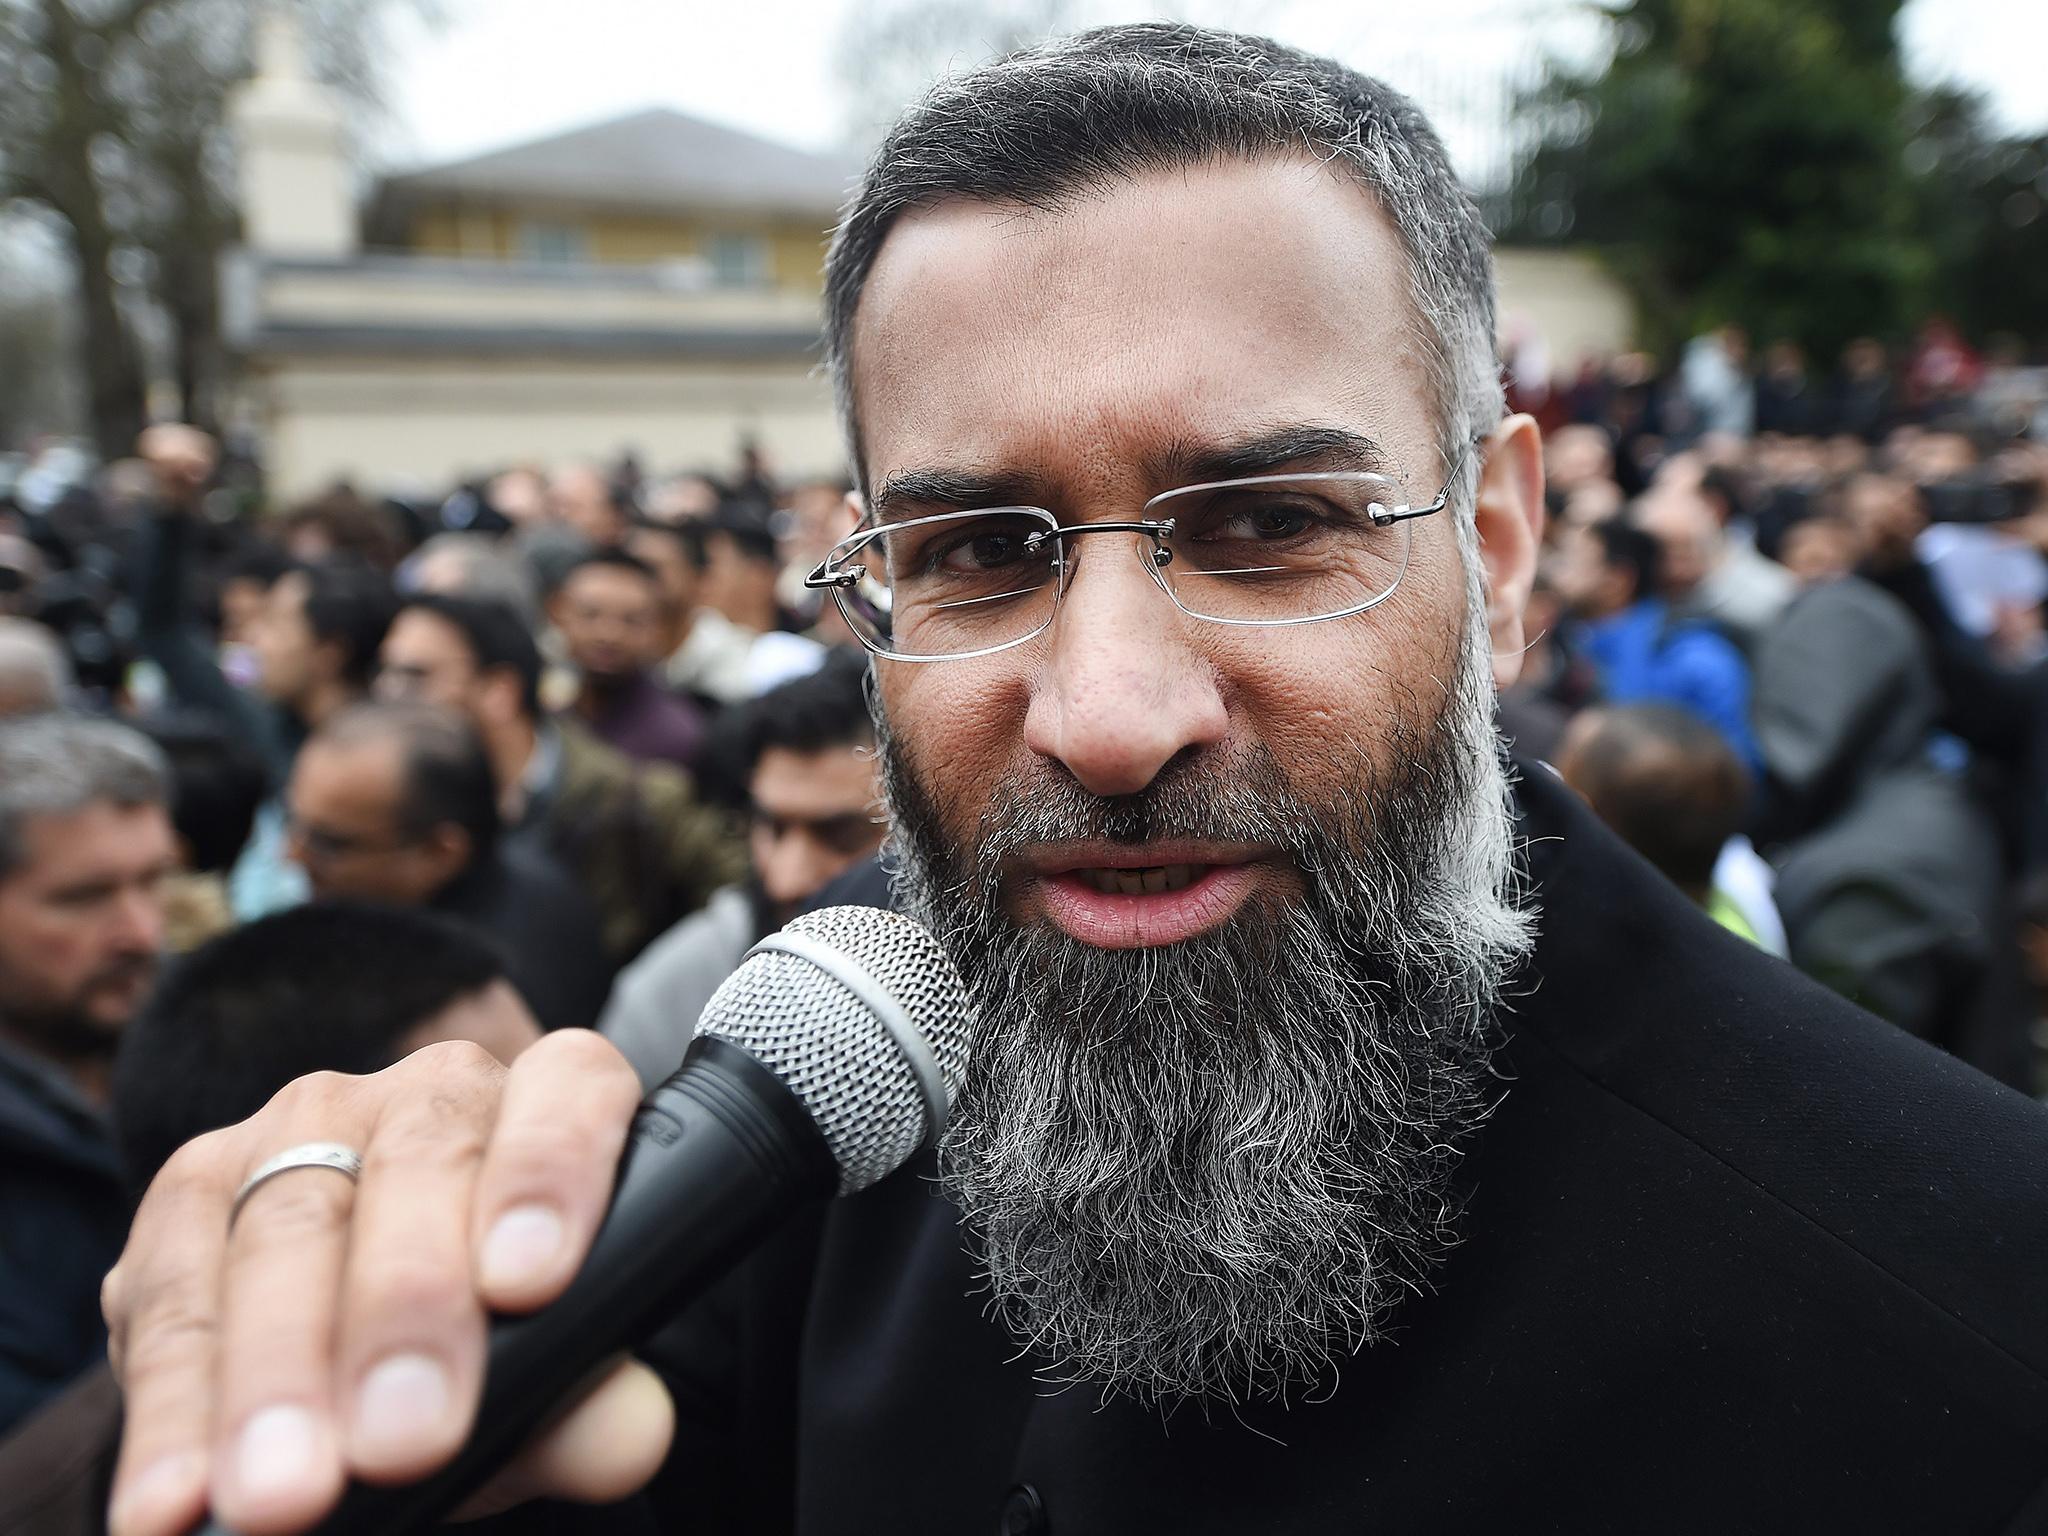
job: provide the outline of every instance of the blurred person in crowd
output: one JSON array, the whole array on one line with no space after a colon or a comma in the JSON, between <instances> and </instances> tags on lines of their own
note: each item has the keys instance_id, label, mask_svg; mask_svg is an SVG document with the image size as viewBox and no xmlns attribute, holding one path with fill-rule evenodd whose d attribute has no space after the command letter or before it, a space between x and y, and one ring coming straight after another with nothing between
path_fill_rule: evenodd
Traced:
<instances>
[{"instance_id":1,"label":"blurred person in crowd","mask_svg":"<svg viewBox=\"0 0 2048 1536\"><path fill-rule=\"evenodd\" d=\"M1807 373L1804 353L1797 343L1781 339L1767 347L1763 366L1755 385L1754 426L1758 433L1771 432L1790 435L1805 435L1818 430L1823 419Z\"/></svg>"},{"instance_id":2,"label":"blurred person in crowd","mask_svg":"<svg viewBox=\"0 0 2048 1536\"><path fill-rule=\"evenodd\" d=\"M268 541L254 540L229 557L220 573L217 600L219 615L218 638L223 648L247 648L276 583L295 567L292 557ZM253 669L246 680L253 681Z\"/></svg>"},{"instance_id":3,"label":"blurred person in crowd","mask_svg":"<svg viewBox=\"0 0 2048 1536\"><path fill-rule=\"evenodd\" d=\"M214 473L218 453L211 437L190 427L162 424L143 433L137 449L154 474L157 491L140 567L136 604L138 644L163 672L171 703L215 716L262 755L272 791L281 792L297 750L309 730L364 695L396 600L386 577L357 560L294 567L275 579L245 631L253 686L240 688L223 670L222 657L198 629L190 591L201 498ZM267 804L230 887L236 912L246 919L304 899L304 881L284 857L281 806Z\"/></svg>"},{"instance_id":4,"label":"blurred person in crowd","mask_svg":"<svg viewBox=\"0 0 2048 1536\"><path fill-rule=\"evenodd\" d=\"M563 872L531 849L502 847L497 784L480 737L459 715L427 704L357 704L332 718L310 737L295 766L288 792L291 854L306 870L314 895L426 907L463 919L504 946L514 984L547 1028L594 1024L611 982L595 909Z\"/></svg>"},{"instance_id":5,"label":"blurred person in crowd","mask_svg":"<svg viewBox=\"0 0 2048 1536\"><path fill-rule=\"evenodd\" d=\"M0 616L0 717L36 713L62 707L72 688L71 662L60 640L45 626L28 619Z\"/></svg>"},{"instance_id":6,"label":"blurred person in crowd","mask_svg":"<svg viewBox=\"0 0 2048 1536\"><path fill-rule=\"evenodd\" d=\"M1942 703L1926 641L1902 604L1869 583L1850 576L1806 589L1765 637L1756 657L1754 719L1765 780L1761 838L1779 871L1775 893L1796 965L1882 1018L1936 1043L2004 1082L2025 1086L2025 1033L2017 1008L2011 916L2006 909L1996 826L1955 775L1938 766L1930 746Z\"/></svg>"},{"instance_id":7,"label":"blurred person in crowd","mask_svg":"<svg viewBox=\"0 0 2048 1536\"><path fill-rule=\"evenodd\" d=\"M1895 405L1892 381L1883 344L1874 338L1864 337L1850 342L1843 352L1834 383L1829 415L1832 432L1852 435L1869 445L1884 441L1895 424Z\"/></svg>"},{"instance_id":8,"label":"blurred person in crowd","mask_svg":"<svg viewBox=\"0 0 2048 1536\"><path fill-rule=\"evenodd\" d=\"M1752 544L1730 532L1727 512L1734 494L1726 470L1707 469L1692 455L1679 455L1667 461L1634 509L1633 522L1657 540L1662 554L1662 590L1676 614L1713 623L1746 653L1752 651L1761 633L1774 622L1792 596L1794 582L1782 566L1757 552Z\"/></svg>"},{"instance_id":9,"label":"blurred person in crowd","mask_svg":"<svg viewBox=\"0 0 2048 1536\"><path fill-rule=\"evenodd\" d=\"M1754 430L1756 396L1748 374L1748 343L1746 335L1738 326L1725 325L1694 338L1686 348L1679 375L1684 399L1691 411L1695 436L1723 432L1738 438L1749 438Z\"/></svg>"},{"instance_id":10,"label":"blurred person in crowd","mask_svg":"<svg viewBox=\"0 0 2048 1536\"><path fill-rule=\"evenodd\" d=\"M399 575L399 590L408 593L446 594L503 604L529 626L537 622L540 607L537 583L532 569L503 543L480 533L443 533L426 540L402 566Z\"/></svg>"},{"instance_id":11,"label":"blurred person in crowd","mask_svg":"<svg viewBox=\"0 0 2048 1536\"><path fill-rule=\"evenodd\" d=\"M667 589L653 567L616 548L587 555L571 569L550 604L550 614L577 674L578 692L569 712L601 739L632 758L692 766L701 747L704 717L695 705L664 687L655 670L667 653L666 642L674 627Z\"/></svg>"},{"instance_id":12,"label":"blurred person in crowd","mask_svg":"<svg viewBox=\"0 0 2048 1536\"><path fill-rule=\"evenodd\" d=\"M38 589L47 572L47 563L39 550L30 540L18 534L0 530L0 617L32 617L38 604Z\"/></svg>"},{"instance_id":13,"label":"blurred person in crowd","mask_svg":"<svg viewBox=\"0 0 2048 1536\"><path fill-rule=\"evenodd\" d=\"M660 669L664 682L713 708L743 702L782 682L815 669L825 656L822 646L813 639L776 630L762 632L740 627L702 599L710 562L708 548L712 535L704 525L686 522L671 525L651 524L634 530L627 548L656 571L669 598L669 612L676 615L668 657Z\"/></svg>"},{"instance_id":14,"label":"blurred person in crowd","mask_svg":"<svg viewBox=\"0 0 2048 1536\"><path fill-rule=\"evenodd\" d=\"M538 470L522 466L505 470L489 479L485 485L484 499L489 508L514 529L523 529L546 521L550 514L548 481Z\"/></svg>"},{"instance_id":15,"label":"blurred person in crowd","mask_svg":"<svg viewBox=\"0 0 2048 1536\"><path fill-rule=\"evenodd\" d=\"M286 510L280 520L281 542L286 553L299 564L314 565L345 559L357 560L381 572L390 572L398 562L402 538L387 508L367 502L350 486L342 484Z\"/></svg>"},{"instance_id":16,"label":"blurred person in crowd","mask_svg":"<svg viewBox=\"0 0 2048 1536\"><path fill-rule=\"evenodd\" d=\"M1906 407L1922 420L1935 420L1962 403L1981 381L1984 368L1982 358L1963 339L1956 327L1944 317L1934 316L1923 322L1903 372Z\"/></svg>"},{"instance_id":17,"label":"blurred person in crowd","mask_svg":"<svg viewBox=\"0 0 2048 1536\"><path fill-rule=\"evenodd\" d=\"M1769 898L1768 870L1739 835L1749 813L1750 775L1721 736L1697 716L1668 704L1638 704L1585 710L1572 720L1555 763L1559 772L1604 821L1722 927L1783 957L1786 937ZM1736 859L1752 872L1738 895L1721 876L1732 842Z\"/></svg>"},{"instance_id":18,"label":"blurred person in crowd","mask_svg":"<svg viewBox=\"0 0 2048 1536\"><path fill-rule=\"evenodd\" d=\"M1605 429L1594 425L1577 424L1564 427L1545 442L1544 471L1546 490L1556 493L1560 503L1583 485L1613 481L1615 465L1612 441Z\"/></svg>"},{"instance_id":19,"label":"blurred person in crowd","mask_svg":"<svg viewBox=\"0 0 2048 1536\"><path fill-rule=\"evenodd\" d=\"M1938 682L1940 726L1969 746L1980 792L1998 817L2015 868L2048 869L2048 699L2043 698L2045 675L2039 667L2019 671L2001 661L1985 638L1958 619L1948 591L1927 562L1921 537L1929 531L1922 490L1906 478L1867 471L1849 478L1840 489L1838 503L1843 520L1854 530L1857 548L1856 574L1897 601L1917 624Z\"/></svg>"},{"instance_id":20,"label":"blurred person in crowd","mask_svg":"<svg viewBox=\"0 0 2048 1536\"><path fill-rule=\"evenodd\" d=\"M100 1279L117 1257L127 1225L128 1206L105 1116L109 1072L119 1038L145 1000L158 968L165 934L160 886L177 861L163 757L147 739L113 722L52 713L0 721L0 1168L0 1433L102 1354L106 1339L97 1300Z\"/></svg>"},{"instance_id":21,"label":"blurred person in crowd","mask_svg":"<svg viewBox=\"0 0 2048 1536\"><path fill-rule=\"evenodd\" d=\"M1817 512L1791 525L1781 536L1779 547L1781 564L1801 589L1854 573L1858 562L1860 542L1855 526L1837 512Z\"/></svg>"},{"instance_id":22,"label":"blurred person in crowd","mask_svg":"<svg viewBox=\"0 0 2048 1536\"><path fill-rule=\"evenodd\" d=\"M1596 671L1603 700L1619 704L1659 699L1691 710L1719 730L1747 765L1757 760L1749 719L1749 673L1741 654L1731 642L1700 621L1675 615L1659 594L1661 551L1653 536L1625 522L1613 521L1567 530L1549 576L1579 622L1574 644Z\"/></svg>"},{"instance_id":23,"label":"blurred person in crowd","mask_svg":"<svg viewBox=\"0 0 2048 1536\"><path fill-rule=\"evenodd\" d=\"M729 498L705 525L705 561L698 601L741 629L757 634L777 630L782 623L775 590L780 568L777 541L764 511L750 503Z\"/></svg>"},{"instance_id":24,"label":"blurred person in crowd","mask_svg":"<svg viewBox=\"0 0 2048 1536\"><path fill-rule=\"evenodd\" d=\"M884 837L873 728L865 693L865 659L841 653L811 675L790 681L727 713L714 724L706 758L718 762L740 788L746 805L751 872L745 881L719 890L700 912L678 924L620 976L599 1028L622 1050L650 1088L676 1070L707 999L757 940L783 925L835 879L877 851Z\"/></svg>"},{"instance_id":25,"label":"blurred person in crowd","mask_svg":"<svg viewBox=\"0 0 2048 1536\"><path fill-rule=\"evenodd\" d=\"M612 550L623 545L630 523L630 506L599 467L589 464L572 464L556 469L546 482L549 516L581 536L594 550Z\"/></svg>"},{"instance_id":26,"label":"blurred person in crowd","mask_svg":"<svg viewBox=\"0 0 2048 1536\"><path fill-rule=\"evenodd\" d=\"M384 699L432 704L462 713L480 733L491 760L508 845L534 845L572 875L599 910L607 956L615 967L633 958L655 934L702 906L712 892L736 877L744 859L722 813L700 802L688 775L664 763L636 764L568 717L545 717L540 708L541 657L534 639L512 611L502 605L460 597L425 595L407 601L386 639L377 692Z\"/></svg>"},{"instance_id":27,"label":"blurred person in crowd","mask_svg":"<svg viewBox=\"0 0 2048 1536\"><path fill-rule=\"evenodd\" d=\"M138 1194L175 1150L189 1140L249 1115L292 1078L319 1071L369 1075L431 1043L468 1040L508 1063L540 1036L539 1026L507 978L496 947L460 923L422 911L337 902L317 903L268 917L219 938L174 967L125 1034L113 1069L110 1114L126 1184ZM97 1536L106 1529L108 1493L122 1422L121 1395L110 1370L101 1362L0 1442L0 1530L12 1536Z\"/></svg>"},{"instance_id":28,"label":"blurred person in crowd","mask_svg":"<svg viewBox=\"0 0 2048 1536\"><path fill-rule=\"evenodd\" d=\"M139 726L164 755L170 776L170 813L177 844L179 867L165 882L166 948L175 954L188 951L234 924L234 915L228 882L250 838L268 791L263 762L251 746L237 738L211 717L175 712L148 719Z\"/></svg>"}]
</instances>

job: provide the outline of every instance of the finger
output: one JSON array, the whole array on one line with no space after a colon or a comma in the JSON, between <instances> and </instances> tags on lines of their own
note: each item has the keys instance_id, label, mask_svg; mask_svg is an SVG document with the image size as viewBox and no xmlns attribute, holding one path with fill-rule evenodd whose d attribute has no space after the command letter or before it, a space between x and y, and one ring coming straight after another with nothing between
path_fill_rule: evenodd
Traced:
<instances>
[{"instance_id":1,"label":"finger","mask_svg":"<svg viewBox=\"0 0 2048 1536\"><path fill-rule=\"evenodd\" d=\"M563 1030L547 1036L522 1053L511 1068L477 1191L474 1223L477 1287L486 1304L499 1311L526 1311L553 1299L573 1275L606 1208L624 1141L641 1096L638 1077L611 1043L589 1030Z\"/></svg>"},{"instance_id":2,"label":"finger","mask_svg":"<svg viewBox=\"0 0 2048 1536\"><path fill-rule=\"evenodd\" d=\"M597 1504L617 1502L642 1489L660 1468L674 1434L674 1406L658 1376L643 1364L629 1360L621 1362L578 1406L534 1438L511 1464L458 1510L456 1519L472 1519L497 1513L533 1498L547 1498Z\"/></svg>"},{"instance_id":3,"label":"finger","mask_svg":"<svg viewBox=\"0 0 2048 1536\"><path fill-rule=\"evenodd\" d=\"M154 1181L132 1224L126 1251L102 1290L110 1335L110 1355L124 1391L124 1426L110 1497L109 1526L114 1536L163 1536L188 1528L204 1507L208 1465L208 1433L220 1301L218 1281L232 1177L219 1138L206 1138L179 1151Z\"/></svg>"},{"instance_id":4,"label":"finger","mask_svg":"<svg viewBox=\"0 0 2048 1536\"><path fill-rule=\"evenodd\" d=\"M334 1330L355 1195L355 1181L328 1167L305 1167L282 1172L252 1192L234 1218L224 1254L211 1472L212 1507L222 1522L249 1536L301 1529L325 1511L342 1491L343 1468L335 1417ZM361 1149L370 1141L371 1113L359 1090L365 1080L323 1073L291 1084L248 1129L253 1162L309 1140L330 1140Z\"/></svg>"},{"instance_id":5,"label":"finger","mask_svg":"<svg viewBox=\"0 0 2048 1536\"><path fill-rule=\"evenodd\" d=\"M475 1292L468 1220L504 1070L487 1052L469 1042L447 1042L418 1052L391 1073L434 1076L436 1090L389 1099L365 1153L342 1292L338 1379L348 1388L343 1445L348 1466L369 1481L401 1481L422 1475L450 1457L468 1433L482 1379L486 1317Z\"/></svg>"}]
</instances>

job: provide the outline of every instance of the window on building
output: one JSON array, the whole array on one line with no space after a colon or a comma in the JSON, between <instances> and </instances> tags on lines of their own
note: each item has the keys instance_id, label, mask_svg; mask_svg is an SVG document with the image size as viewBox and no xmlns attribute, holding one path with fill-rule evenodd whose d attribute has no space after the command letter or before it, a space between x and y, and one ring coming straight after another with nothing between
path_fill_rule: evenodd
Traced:
<instances>
[{"instance_id":1,"label":"window on building","mask_svg":"<svg viewBox=\"0 0 2048 1536\"><path fill-rule=\"evenodd\" d=\"M745 234L715 234L706 241L706 251L714 283L721 287L764 287L769 281L769 248L766 240L759 235Z\"/></svg>"},{"instance_id":2,"label":"window on building","mask_svg":"<svg viewBox=\"0 0 2048 1536\"><path fill-rule=\"evenodd\" d=\"M555 223L528 221L519 226L519 254L523 260L548 263L574 263L589 260L587 232L578 226Z\"/></svg>"}]
</instances>

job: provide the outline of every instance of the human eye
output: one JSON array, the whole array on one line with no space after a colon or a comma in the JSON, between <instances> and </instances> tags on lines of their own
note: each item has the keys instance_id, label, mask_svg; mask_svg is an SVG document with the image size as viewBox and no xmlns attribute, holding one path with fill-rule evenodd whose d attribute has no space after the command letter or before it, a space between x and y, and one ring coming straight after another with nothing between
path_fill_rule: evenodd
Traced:
<instances>
[{"instance_id":1,"label":"human eye","mask_svg":"<svg viewBox=\"0 0 2048 1536\"><path fill-rule=\"evenodd\" d=\"M1027 518L979 518L920 530L908 530L908 547L891 563L907 577L949 580L970 579L1013 572L1045 557L1030 543L1031 535L1045 530Z\"/></svg>"},{"instance_id":2,"label":"human eye","mask_svg":"<svg viewBox=\"0 0 2048 1536\"><path fill-rule=\"evenodd\" d=\"M1359 526L1362 519L1334 489L1293 486L1248 486L1219 489L1173 515L1183 537L1201 543L1231 543L1291 547L1316 542Z\"/></svg>"}]
</instances>

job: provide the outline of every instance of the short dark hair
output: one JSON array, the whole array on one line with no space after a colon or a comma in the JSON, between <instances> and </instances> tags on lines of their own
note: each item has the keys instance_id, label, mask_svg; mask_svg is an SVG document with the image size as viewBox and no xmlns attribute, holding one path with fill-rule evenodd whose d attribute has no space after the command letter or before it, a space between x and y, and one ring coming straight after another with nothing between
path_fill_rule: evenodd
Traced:
<instances>
[{"instance_id":1,"label":"short dark hair","mask_svg":"<svg viewBox=\"0 0 2048 1536\"><path fill-rule=\"evenodd\" d=\"M441 825L456 825L468 835L474 856L481 857L495 847L501 828L497 783L483 740L469 722L452 711L421 703L373 702L348 706L322 725L314 740L342 746L389 740L399 744L403 768L398 820L404 836L421 839Z\"/></svg>"},{"instance_id":2,"label":"short dark hair","mask_svg":"<svg viewBox=\"0 0 2048 1536\"><path fill-rule=\"evenodd\" d=\"M742 498L728 498L704 525L704 537L720 536L729 539L742 557L758 564L779 564L779 552L775 535L766 511L752 501Z\"/></svg>"},{"instance_id":3,"label":"short dark hair","mask_svg":"<svg viewBox=\"0 0 2048 1536\"><path fill-rule=\"evenodd\" d=\"M417 611L433 615L459 631L479 671L510 670L519 679L522 708L531 718L540 716L543 661L537 643L524 621L509 605L490 599L424 592L407 598L398 612Z\"/></svg>"},{"instance_id":4,"label":"short dark hair","mask_svg":"<svg viewBox=\"0 0 2048 1536\"><path fill-rule=\"evenodd\" d=\"M1262 39L1168 22L1105 27L1050 41L977 70L944 78L897 122L876 152L834 237L826 261L825 354L857 480L868 478L851 381L854 322L866 278L897 219L949 198L1057 211L1091 186L1223 160L1301 154L1340 170L1369 191L1394 228L1408 259L1407 285L1428 375L1440 445L1448 463L1468 436L1491 428L1503 415L1490 235L1433 129L1407 97L1331 60ZM1475 463L1452 492L1461 505Z\"/></svg>"},{"instance_id":5,"label":"short dark hair","mask_svg":"<svg viewBox=\"0 0 2048 1536\"><path fill-rule=\"evenodd\" d=\"M1723 845L1745 822L1750 788L1747 770L1719 731L1695 714L1668 704L1638 704L1590 711L1591 723L1571 740L1566 765L1571 782L1612 829L1689 895L1703 896L1711 886L1713 870Z\"/></svg>"},{"instance_id":6,"label":"short dark hair","mask_svg":"<svg viewBox=\"0 0 2048 1536\"><path fill-rule=\"evenodd\" d=\"M872 743L875 734L866 694L867 663L862 653L835 649L816 671L786 682L724 712L712 723L698 771L706 794L737 808L746 806L749 784L763 754L775 748L806 756L838 747Z\"/></svg>"},{"instance_id":7,"label":"short dark hair","mask_svg":"<svg viewBox=\"0 0 2048 1536\"><path fill-rule=\"evenodd\" d=\"M650 534L666 538L675 544L688 564L700 572L707 566L706 529L700 521L693 519L662 521L649 518L638 521L633 526L633 532Z\"/></svg>"},{"instance_id":8,"label":"short dark hair","mask_svg":"<svg viewBox=\"0 0 2048 1536\"><path fill-rule=\"evenodd\" d=\"M305 617L309 628L317 641L339 643L344 653L343 678L357 688L367 688L377 668L379 650L397 610L397 598L389 578L359 558L341 558L299 565L293 569L306 579Z\"/></svg>"},{"instance_id":9,"label":"short dark hair","mask_svg":"<svg viewBox=\"0 0 2048 1536\"><path fill-rule=\"evenodd\" d=\"M254 540L240 546L227 557L220 570L220 582L253 581L267 588L297 565L290 555L275 545L263 540Z\"/></svg>"},{"instance_id":10,"label":"short dark hair","mask_svg":"<svg viewBox=\"0 0 2048 1536\"><path fill-rule=\"evenodd\" d=\"M1610 518L1590 526L1601 546L1603 562L1610 567L1628 569L1635 579L1634 598L1639 599L1656 594L1660 585L1661 547L1653 536L1639 527L1620 518Z\"/></svg>"},{"instance_id":11,"label":"short dark hair","mask_svg":"<svg viewBox=\"0 0 2048 1536\"><path fill-rule=\"evenodd\" d=\"M189 850L193 870L224 874L234 867L248 841L261 804L269 792L266 765L254 748L210 717L187 713L173 713L142 721L139 728L155 742L168 764L171 788L170 814L173 826Z\"/></svg>"},{"instance_id":12,"label":"short dark hair","mask_svg":"<svg viewBox=\"0 0 2048 1536\"><path fill-rule=\"evenodd\" d=\"M370 1073L391 1064L404 1035L459 1000L475 995L506 975L502 958L487 938L451 919L427 911L333 902L311 904L259 920L214 939L173 965L146 1006L124 1032L111 1079L111 1115L123 1163L135 1189L143 1188L176 1148L199 1134L246 1119L291 1079L317 1070Z\"/></svg>"}]
</instances>

